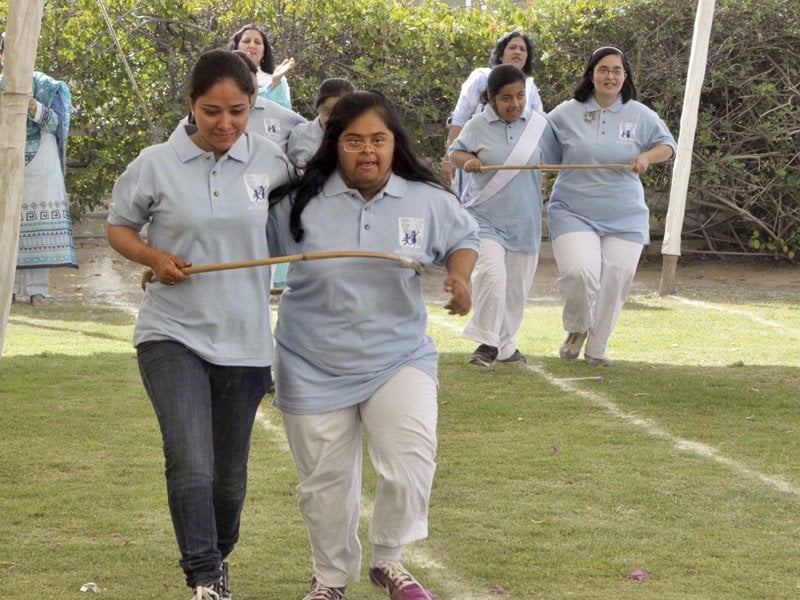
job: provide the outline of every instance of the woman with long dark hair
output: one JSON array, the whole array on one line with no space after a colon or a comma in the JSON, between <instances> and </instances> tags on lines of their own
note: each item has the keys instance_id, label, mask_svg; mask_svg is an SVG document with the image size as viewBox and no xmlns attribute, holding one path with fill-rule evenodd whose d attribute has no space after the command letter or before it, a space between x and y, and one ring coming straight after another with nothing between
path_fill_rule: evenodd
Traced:
<instances>
[{"instance_id":1,"label":"woman with long dark hair","mask_svg":"<svg viewBox=\"0 0 800 600\"><path fill-rule=\"evenodd\" d=\"M592 366L611 366L606 354L606 346L631 287L643 246L649 242L649 214L640 177L650 165L670 159L676 148L673 136L655 112L637 101L632 71L623 50L609 46L597 49L590 56L572 99L557 106L549 115L561 147L563 164L626 163L632 167L628 170L578 169L560 171L552 190L548 207L548 224L554 256L559 270L558 284L564 303L562 319L567 336L559 351L561 359L572 360L578 358L585 342L584 360Z\"/></svg>"},{"instance_id":2,"label":"woman with long dark hair","mask_svg":"<svg viewBox=\"0 0 800 600\"><path fill-rule=\"evenodd\" d=\"M389 261L350 258L327 261L291 263L279 306L275 405L282 411L287 436L299 476L299 505L310 534L314 571L311 590L304 600L340 600L348 583L359 579L362 549L358 537L362 466L362 430L367 436L369 454L378 479L369 538L372 544L369 574L372 583L395 600L430 600L434 598L400 563L404 546L427 535L428 506L435 468L437 408L437 351L426 331L427 314L419 274ZM418 160L396 110L381 93L357 92L342 96L333 108L319 149L309 161L300 179L273 194L279 201L272 207L268 235L273 255L344 250L366 250L397 254L424 264L444 265L448 271L443 288L452 295L446 307L452 314L466 315L471 305L468 282L478 249L477 225L431 169Z\"/></svg>"},{"instance_id":3,"label":"woman with long dark hair","mask_svg":"<svg viewBox=\"0 0 800 600\"><path fill-rule=\"evenodd\" d=\"M250 23L243 26L234 33L229 45L229 49L245 51L258 66L258 88L259 95L278 104L287 109L292 109L289 85L286 76L295 66L295 61L292 57L284 59L280 64L276 66L271 45L270 45L266 31L254 24Z\"/></svg>"}]
</instances>

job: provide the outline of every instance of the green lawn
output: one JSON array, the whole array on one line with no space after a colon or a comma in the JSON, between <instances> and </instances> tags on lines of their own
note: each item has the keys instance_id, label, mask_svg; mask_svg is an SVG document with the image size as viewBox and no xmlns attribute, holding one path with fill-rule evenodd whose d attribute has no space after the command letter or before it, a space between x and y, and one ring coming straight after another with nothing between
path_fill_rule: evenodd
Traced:
<instances>
[{"instance_id":1,"label":"green lawn","mask_svg":"<svg viewBox=\"0 0 800 600\"><path fill-rule=\"evenodd\" d=\"M639 291L631 297L608 348L615 367L603 370L557 359L562 337L559 304L545 301L530 305L518 346L532 359L527 367L504 365L488 370L466 364L474 344L459 337L466 319L450 317L438 306L431 307L430 332L441 349L439 468L431 507L430 538L407 549L407 565L443 600L500 599L715 599L796 598L800 596L800 391L797 347L800 336L800 303L762 298L692 302ZM78 590L84 582L96 582L103 597L129 600L190 598L180 573L165 499L159 433L141 384L130 342L132 323L129 315L107 307L57 304L42 308L14 305L0 369L0 590L4 599L91 598ZM277 414L266 399L258 423L251 457L250 486L241 539L231 563L236 600L300 600L306 591L311 572L306 531L296 508L294 471ZM350 599L380 599L364 580L350 587ZM628 579L636 569L648 573L647 582ZM368 510L373 477L368 473L365 499Z\"/></svg>"}]
</instances>

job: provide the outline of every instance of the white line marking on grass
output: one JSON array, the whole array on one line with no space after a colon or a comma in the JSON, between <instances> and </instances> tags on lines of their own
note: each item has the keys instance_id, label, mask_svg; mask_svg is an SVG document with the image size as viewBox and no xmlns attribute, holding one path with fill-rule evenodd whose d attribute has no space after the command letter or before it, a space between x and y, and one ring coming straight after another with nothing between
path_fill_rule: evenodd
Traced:
<instances>
[{"instance_id":1,"label":"white line marking on grass","mask_svg":"<svg viewBox=\"0 0 800 600\"><path fill-rule=\"evenodd\" d=\"M617 404L594 392L582 389L560 380L547 373L542 366L527 364L526 368L535 373L552 385L562 390L578 396L598 407L605 409L609 414L637 427L653 437L670 441L676 449L703 457L727 467L740 475L757 480L781 492L800 496L800 488L780 477L766 475L758 471L751 469L739 461L726 457L713 447L703 443L684 439L673 435L656 424L651 420L633 416L625 413Z\"/></svg>"},{"instance_id":2,"label":"white line marking on grass","mask_svg":"<svg viewBox=\"0 0 800 600\"><path fill-rule=\"evenodd\" d=\"M596 406L604 409L611 415L639 428L650 436L671 442L676 449L711 460L728 468L742 476L759 481L778 491L800 497L800 488L781 477L766 475L722 454L716 449L706 444L677 437L659 426L651 420L626 414L617 404L597 393L585 390L553 376L539 365L527 364L526 369L535 373L551 385L571 394L576 395ZM438 315L429 315L429 319L439 327L452 330L459 330L455 324Z\"/></svg>"},{"instance_id":3,"label":"white line marking on grass","mask_svg":"<svg viewBox=\"0 0 800 600\"><path fill-rule=\"evenodd\" d=\"M696 307L745 317L753 322L777 329L783 330L788 329L783 323L765 318L752 312L703 301L694 300L670 294L667 298L674 301Z\"/></svg>"},{"instance_id":4,"label":"white line marking on grass","mask_svg":"<svg viewBox=\"0 0 800 600\"><path fill-rule=\"evenodd\" d=\"M461 600L485 600L494 597L487 592L483 594L464 588L463 580L452 573L426 551L414 545L410 545L405 549L404 554L412 563L436 572L439 579L447 589L449 598L457 598ZM284 430L282 426L273 422L272 418L279 418L276 414L262 408L257 412L256 421L265 432L275 440L282 449L289 453L290 451ZM373 509L373 502L371 497L362 494L360 506L363 520L370 520Z\"/></svg>"}]
</instances>

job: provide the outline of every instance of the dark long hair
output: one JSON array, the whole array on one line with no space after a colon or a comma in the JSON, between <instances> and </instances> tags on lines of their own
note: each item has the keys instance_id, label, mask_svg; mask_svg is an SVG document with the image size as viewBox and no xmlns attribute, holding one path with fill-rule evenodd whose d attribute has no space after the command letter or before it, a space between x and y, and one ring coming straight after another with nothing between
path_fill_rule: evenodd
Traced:
<instances>
[{"instance_id":1,"label":"dark long hair","mask_svg":"<svg viewBox=\"0 0 800 600\"><path fill-rule=\"evenodd\" d=\"M264 54L260 63L261 70L267 73L273 73L275 69L275 64L272 50L265 30L252 23L248 23L235 32L229 46L229 50L237 50L242 37L246 31L253 30L259 33L262 39L264 48Z\"/></svg>"},{"instance_id":2,"label":"dark long hair","mask_svg":"<svg viewBox=\"0 0 800 600\"><path fill-rule=\"evenodd\" d=\"M581 79L574 90L573 98L581 102L588 100L594 94L593 73L594 69L598 62L608 55L616 55L620 57L626 74L621 91L623 104L632 99L637 99L637 93L633 78L633 75L626 57L623 51L615 47L610 46L606 46L597 49L593 52L588 61Z\"/></svg>"},{"instance_id":3,"label":"dark long hair","mask_svg":"<svg viewBox=\"0 0 800 600\"><path fill-rule=\"evenodd\" d=\"M306 206L322 189L325 183L338 167L338 144L341 135L356 118L371 110L377 112L394 136L394 145L391 172L408 180L428 183L445 190L449 191L432 168L423 163L417 156L397 111L392 104L382 93L374 91L357 91L343 96L334 106L327 124L320 147L307 164L303 173L295 181L278 188L271 193L270 201L273 205L288 195L292 204L290 216L290 230L295 241L301 241L304 233L301 221L301 215Z\"/></svg>"},{"instance_id":4,"label":"dark long hair","mask_svg":"<svg viewBox=\"0 0 800 600\"><path fill-rule=\"evenodd\" d=\"M521 69L527 76L531 76L533 64L533 44L531 38L526 34L516 30L507 33L499 38L490 56L490 66L494 67L502 64L502 58L507 46L513 38L520 37L525 43L527 51L527 55L525 63Z\"/></svg>"}]
</instances>

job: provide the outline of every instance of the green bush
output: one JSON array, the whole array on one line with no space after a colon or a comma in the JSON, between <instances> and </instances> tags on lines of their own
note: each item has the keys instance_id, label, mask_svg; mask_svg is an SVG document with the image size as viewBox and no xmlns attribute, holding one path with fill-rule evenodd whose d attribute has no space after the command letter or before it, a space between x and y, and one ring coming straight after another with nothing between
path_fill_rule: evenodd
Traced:
<instances>
[{"instance_id":1,"label":"green bush","mask_svg":"<svg viewBox=\"0 0 800 600\"><path fill-rule=\"evenodd\" d=\"M136 83L135 87L95 0L51 0L45 13L37 66L71 83L76 106L69 158L75 167L67 181L78 213L104 203L117 176L142 147L167 137L186 110L184 83L192 62L203 49L225 45L234 29L251 20L267 27L278 60L293 55L299 64L290 77L295 110L312 118L312 98L322 78L344 75L360 88L379 88L396 101L423 154L433 162L441 158L446 120L454 105L462 82L473 68L486 65L493 44L504 31L524 29L536 43L534 74L547 110L569 97L591 51L600 45L619 45L628 53L641 99L660 113L677 137L693 30L695 5L694 0L538 0L526 3L489 2L489 10L454 8L436 1L332 0L232 0L224 4L213 0L105 0L113 27ZM718 0L695 142L684 238L698 240L714 251L756 251L751 241L754 232L771 244L758 244L785 256L796 249L784 241L800 238L798 143L800 125L800 4L795 0ZM651 170L646 182L650 200L667 194L672 170L666 166ZM664 207L650 201L655 218L664 217Z\"/></svg>"}]
</instances>

